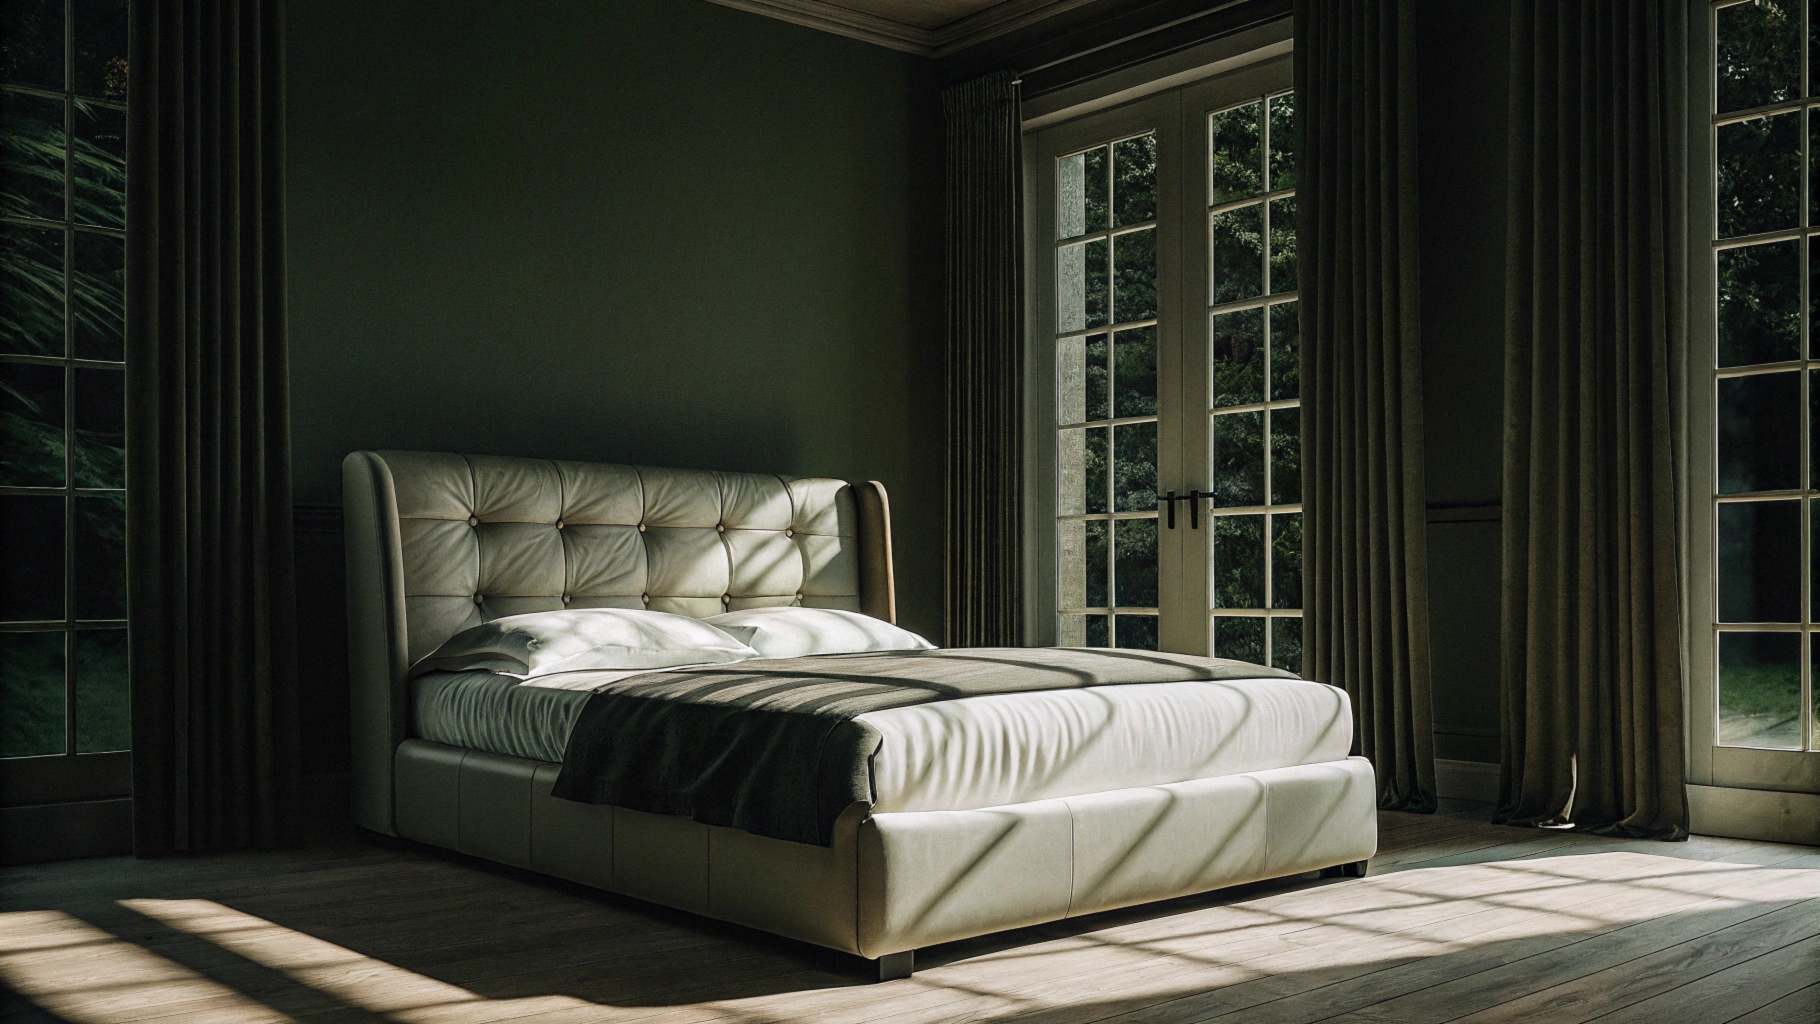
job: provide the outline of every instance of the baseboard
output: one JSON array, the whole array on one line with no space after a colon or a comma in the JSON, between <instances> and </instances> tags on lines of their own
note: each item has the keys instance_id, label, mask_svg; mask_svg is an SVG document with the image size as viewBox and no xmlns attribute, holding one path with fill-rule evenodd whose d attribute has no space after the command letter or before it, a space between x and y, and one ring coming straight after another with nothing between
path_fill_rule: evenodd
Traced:
<instances>
[{"instance_id":1,"label":"baseboard","mask_svg":"<svg viewBox=\"0 0 1820 1024\"><path fill-rule=\"evenodd\" d=\"M1444 799L1458 799L1490 804L1497 803L1499 792L1500 766L1494 763L1458 760L1436 759L1435 766L1437 795Z\"/></svg>"},{"instance_id":2,"label":"baseboard","mask_svg":"<svg viewBox=\"0 0 1820 1024\"><path fill-rule=\"evenodd\" d=\"M130 854L133 846L132 798L113 799L40 804L0 808L0 864L9 865Z\"/></svg>"},{"instance_id":3,"label":"baseboard","mask_svg":"<svg viewBox=\"0 0 1820 1024\"><path fill-rule=\"evenodd\" d=\"M1694 833L1760 841L1820 846L1820 794L1798 793L1689 785L1686 789L1690 814L1690 831Z\"/></svg>"}]
</instances>

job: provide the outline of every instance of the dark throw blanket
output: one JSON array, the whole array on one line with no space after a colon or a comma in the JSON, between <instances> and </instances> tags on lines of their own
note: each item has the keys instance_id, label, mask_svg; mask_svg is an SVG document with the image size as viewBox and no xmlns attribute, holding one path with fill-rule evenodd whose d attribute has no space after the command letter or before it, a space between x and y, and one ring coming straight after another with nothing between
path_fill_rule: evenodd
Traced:
<instances>
[{"instance_id":1,"label":"dark throw blanket","mask_svg":"<svg viewBox=\"0 0 1820 1024\"><path fill-rule=\"evenodd\" d=\"M572 730L553 794L565 799L665 814L689 815L696 821L794 842L829 846L836 818L854 802L874 802L871 761L882 740L876 730L854 718L868 712L975 696L1108 685L1298 676L1248 663L1192 656L1124 650L1065 648L974 648L819 656L785 660L763 660L648 673L604 685L593 692Z\"/></svg>"}]
</instances>

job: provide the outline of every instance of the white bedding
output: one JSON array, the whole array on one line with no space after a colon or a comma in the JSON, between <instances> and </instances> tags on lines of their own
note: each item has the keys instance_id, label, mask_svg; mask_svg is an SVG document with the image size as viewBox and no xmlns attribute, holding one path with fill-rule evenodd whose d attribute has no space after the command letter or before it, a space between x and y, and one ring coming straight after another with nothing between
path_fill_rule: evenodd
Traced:
<instances>
[{"instance_id":1,"label":"white bedding","mask_svg":"<svg viewBox=\"0 0 1820 1024\"><path fill-rule=\"evenodd\" d=\"M1344 759L1351 745L1350 708L1343 692L1325 684L1279 679L1120 685L985 696L910 706L859 716L884 737L874 761L877 812L970 809ZM426 740L559 763L570 731L592 688L635 672L588 671L556 674L528 680L481 672L425 674L412 682L414 734Z\"/></svg>"}]
</instances>

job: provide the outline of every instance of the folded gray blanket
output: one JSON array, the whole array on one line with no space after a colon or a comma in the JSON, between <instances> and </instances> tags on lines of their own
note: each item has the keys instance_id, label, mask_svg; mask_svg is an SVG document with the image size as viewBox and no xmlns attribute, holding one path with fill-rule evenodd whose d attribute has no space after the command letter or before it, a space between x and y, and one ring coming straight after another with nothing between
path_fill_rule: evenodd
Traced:
<instances>
[{"instance_id":1,"label":"folded gray blanket","mask_svg":"<svg viewBox=\"0 0 1820 1024\"><path fill-rule=\"evenodd\" d=\"M1287 672L1224 659L1117 649L1047 648L973 648L819 656L784 660L761 660L648 673L604 685L591 694L570 735L553 794L559 798L665 814L685 814L705 824L740 828L757 835L821 846L830 846L834 821L854 802L873 803L871 760L882 738L856 716L873 711L975 696L1109 685L1296 676Z\"/></svg>"}]
</instances>

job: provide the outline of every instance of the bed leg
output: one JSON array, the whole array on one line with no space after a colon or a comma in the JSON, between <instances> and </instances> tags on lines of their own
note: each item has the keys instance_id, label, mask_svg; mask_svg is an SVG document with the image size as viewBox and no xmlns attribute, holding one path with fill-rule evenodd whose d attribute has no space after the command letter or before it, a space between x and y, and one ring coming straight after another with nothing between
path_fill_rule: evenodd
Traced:
<instances>
[{"instance_id":1,"label":"bed leg","mask_svg":"<svg viewBox=\"0 0 1820 1024\"><path fill-rule=\"evenodd\" d=\"M873 961L877 969L877 981L882 982L908 978L912 976L914 968L914 949L882 956Z\"/></svg>"},{"instance_id":2,"label":"bed leg","mask_svg":"<svg viewBox=\"0 0 1820 1024\"><path fill-rule=\"evenodd\" d=\"M1362 860L1320 869L1320 877L1324 879L1333 878L1366 878L1369 861Z\"/></svg>"}]
</instances>

